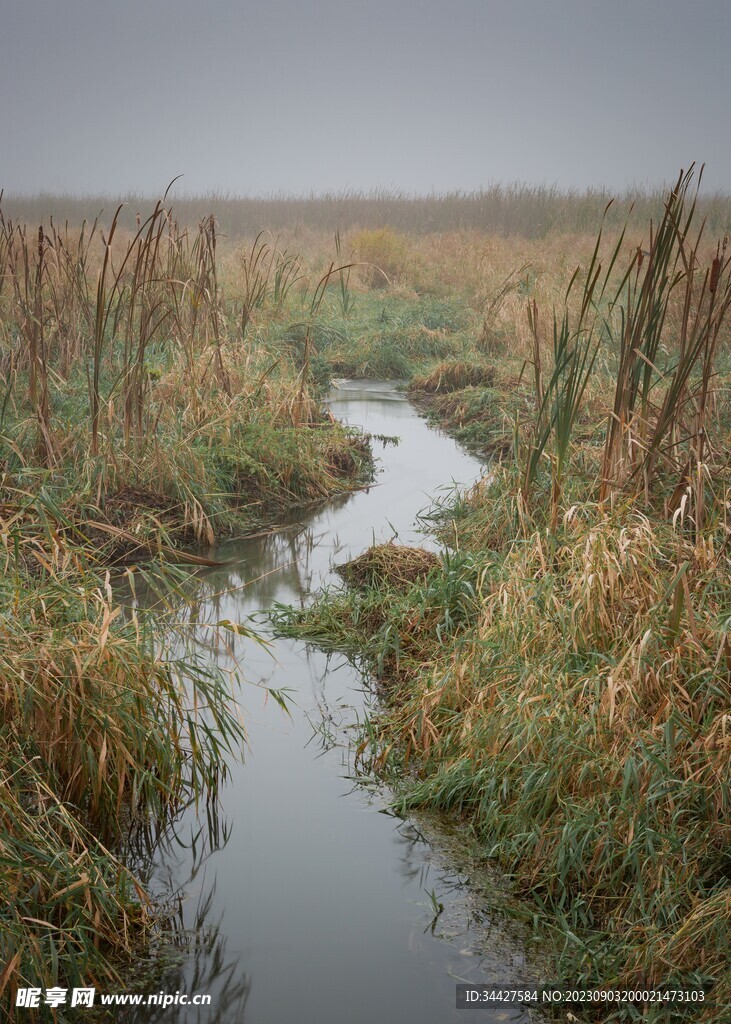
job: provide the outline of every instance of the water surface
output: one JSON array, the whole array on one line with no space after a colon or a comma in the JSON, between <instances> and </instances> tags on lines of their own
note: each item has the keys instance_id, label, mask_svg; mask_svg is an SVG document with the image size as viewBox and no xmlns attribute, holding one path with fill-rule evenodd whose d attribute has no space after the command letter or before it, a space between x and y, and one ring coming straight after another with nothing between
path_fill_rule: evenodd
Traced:
<instances>
[{"instance_id":1,"label":"water surface","mask_svg":"<svg viewBox=\"0 0 731 1024\"><path fill-rule=\"evenodd\" d=\"M211 993L211 1008L138 1012L128 1020L202 1021L219 1024L443 1024L465 1018L455 1007L455 982L518 982L525 973L523 951L479 906L435 833L427 844L417 824L385 814L389 794L353 784L347 777L349 760L337 742L343 729L372 698L360 674L342 658L331 659L297 641L276 638L269 653L248 640L228 634L233 649L213 644L205 625L225 618L238 623L273 603L300 604L314 590L333 581L331 564L348 560L374 541L430 544L419 531L418 514L453 481L466 486L480 477L483 467L448 438L430 429L391 382L342 382L329 402L334 415L373 434L399 436L399 445L374 443L383 465L372 488L341 498L271 536L227 542L215 548L215 558L235 562L198 580L197 633L209 659L226 668L236 659L246 680L240 687L249 743L244 763L234 766L222 791L219 814L212 820L203 809L187 811L157 849L150 885L158 891L177 891L180 923L193 936L178 968L161 987L168 991ZM527 1013L511 1009L468 1012L470 1020L528 1021ZM289 718L262 686L286 690L292 706ZM445 908L436 921L431 893Z\"/></svg>"}]
</instances>

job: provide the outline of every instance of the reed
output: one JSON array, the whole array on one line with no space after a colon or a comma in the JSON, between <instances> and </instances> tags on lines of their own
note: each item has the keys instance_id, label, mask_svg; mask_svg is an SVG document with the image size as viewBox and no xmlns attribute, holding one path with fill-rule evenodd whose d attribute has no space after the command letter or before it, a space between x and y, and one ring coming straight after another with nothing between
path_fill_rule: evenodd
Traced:
<instances>
[{"instance_id":1,"label":"reed","mask_svg":"<svg viewBox=\"0 0 731 1024\"><path fill-rule=\"evenodd\" d=\"M261 231L290 232L295 226L302 231L318 231L331 241L335 231L379 230L387 226L402 234L417 235L470 232L544 239L556 233L575 234L593 232L611 198L617 198L606 227L620 230L626 217L621 210L633 206L632 224L642 226L661 216L667 187L629 189L617 195L606 188L561 189L556 186L516 182L496 183L479 190L423 195L385 189L361 191L355 189L301 196L283 194L258 197L239 196L212 192L201 196L177 196L175 202L182 224L192 228L213 211L223 233L232 239L253 238ZM127 208L125 227L133 228L135 211L149 206L151 198L135 194L111 197L41 194L33 196L6 195L5 202L15 219L38 223L51 213L77 224L94 218L101 209L113 210L123 201ZM717 191L701 197L701 210L714 234L724 235L731 228L729 194Z\"/></svg>"},{"instance_id":2,"label":"reed","mask_svg":"<svg viewBox=\"0 0 731 1024\"><path fill-rule=\"evenodd\" d=\"M109 573L92 569L87 554L68 539L69 524L49 497L41 496L4 503L0 512L0 590L5 614L0 615L0 778L0 843L4 868L0 875L0 953L4 967L0 980L0 996L10 1002L17 984L82 984L86 978L117 979L143 951L158 911L121 857L122 839L151 820L164 821L191 799L214 800L229 757L239 756L245 735L227 678L200 663L173 615L154 625L141 607L125 614L116 600ZM179 585L175 572L149 569L130 575L131 583L153 582L158 592Z\"/></svg>"},{"instance_id":3,"label":"reed","mask_svg":"<svg viewBox=\"0 0 731 1024\"><path fill-rule=\"evenodd\" d=\"M396 813L427 806L467 817L485 852L513 877L525 911L555 938L551 977L582 988L706 987L704 1004L647 1011L647 1020L698 1020L722 1024L731 995L725 940L731 920L728 884L731 753L728 732L731 686L727 614L731 571L728 520L729 343L727 242L704 245L692 170L678 179L646 241L627 243L632 227L606 238L609 211L586 261L554 303L547 333L537 298L524 294L521 345L496 347L484 381L469 376L486 362L484 345L473 362L443 363L413 377L414 389L431 392L429 409L437 421L495 458L489 475L476 488L435 509L431 518L446 548L425 573L405 578L400 566L419 563L419 552L375 547L342 571L353 588L326 593L312 608L278 615L278 629L327 648L344 650L379 677L384 701L364 724L358 750L361 770L382 773L394 789ZM634 1007L604 1007L595 1018L625 1023L640 1018Z\"/></svg>"},{"instance_id":4,"label":"reed","mask_svg":"<svg viewBox=\"0 0 731 1024\"><path fill-rule=\"evenodd\" d=\"M0 370L5 382L2 411L5 445L12 454L10 483L23 486L15 471L53 470L55 485L67 493L66 512L74 502L81 517L105 521L104 505L118 493L147 493L146 502L168 510L171 497L180 511L179 534L205 538L237 521L240 528L280 511L284 496L292 503L350 485L351 478L331 473L330 448L343 448L341 463L355 473L366 469L359 440L343 431L313 433L311 445L278 444L277 431L310 427L321 418L308 353L303 361L259 336L250 341L242 336L255 310L269 329L294 305L299 318L303 301L309 304L308 324L315 324L329 275L311 296L290 296L296 284L306 287L299 258L259 240L250 251L237 257L243 269L244 295L231 297L225 291L243 282L228 261L223 284L216 221L209 215L192 231L182 230L163 198L146 219L138 214L131 233L122 228L122 208L116 209L106 230L98 221L74 234L69 228L44 230L42 247L34 247L25 228L0 219L0 255L4 263ZM264 490L254 497L234 463L253 467L254 461L232 438L253 435L251 425L263 416L269 424L272 451L286 459L296 446L309 457L298 467L301 495L292 486L275 496L279 482L294 475L286 464L274 475L260 462L261 472L252 473ZM106 523L124 530L128 523ZM146 537L154 525L148 516Z\"/></svg>"},{"instance_id":5,"label":"reed","mask_svg":"<svg viewBox=\"0 0 731 1024\"><path fill-rule=\"evenodd\" d=\"M338 229L335 234L335 245L337 262L341 267L338 272L339 296L340 307L343 317L348 318L351 314L354 307L354 298L351 292L350 285L350 278L351 274L349 265L347 270L343 268L344 259L342 250L343 248L341 235Z\"/></svg>"},{"instance_id":6,"label":"reed","mask_svg":"<svg viewBox=\"0 0 731 1024\"><path fill-rule=\"evenodd\" d=\"M620 319L616 387L605 447L600 496L604 501L629 484L649 497L653 482L658 473L675 474L677 486L669 507L672 513L685 492L692 500L692 514L699 529L705 517L703 490L705 441L716 355L731 301L731 278L726 236L705 268L700 246L705 226L704 222L693 234L698 194L692 195L693 169L680 176L667 201L658 229L650 233L649 250L638 249L614 304ZM672 314L679 313L679 321L672 323Z\"/></svg>"},{"instance_id":7,"label":"reed","mask_svg":"<svg viewBox=\"0 0 731 1024\"><path fill-rule=\"evenodd\" d=\"M295 254L279 250L276 240L272 245L264 239L264 232L260 232L249 249L240 251L239 257L243 278L243 286L241 300L241 336L243 340L254 313L268 306L279 312L285 304L290 291L302 278L300 257Z\"/></svg>"},{"instance_id":8,"label":"reed","mask_svg":"<svg viewBox=\"0 0 731 1024\"><path fill-rule=\"evenodd\" d=\"M44 302L44 290L47 274L46 251L46 238L42 225L37 231L34 244L29 238L26 227L7 222L0 216L0 231L4 237L3 245L5 273L11 280L17 313L17 327L23 343L24 366L28 379L28 400L37 423L36 456L43 464L50 465L54 460L54 446L50 426L46 321Z\"/></svg>"}]
</instances>

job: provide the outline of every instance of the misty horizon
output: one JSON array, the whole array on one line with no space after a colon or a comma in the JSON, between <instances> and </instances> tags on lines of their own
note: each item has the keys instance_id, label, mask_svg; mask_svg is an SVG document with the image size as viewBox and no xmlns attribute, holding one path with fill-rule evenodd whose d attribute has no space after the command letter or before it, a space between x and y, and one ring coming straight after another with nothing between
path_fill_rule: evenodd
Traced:
<instances>
[{"instance_id":1,"label":"misty horizon","mask_svg":"<svg viewBox=\"0 0 731 1024\"><path fill-rule=\"evenodd\" d=\"M620 200L641 197L652 198L666 192L677 180L677 174L654 182L637 183L616 187L600 183L583 186L562 186L557 182L518 180L494 181L472 189L456 187L447 189L422 191L380 186L357 188L310 189L305 191L238 192L214 187L200 191L170 190L166 196L171 203L213 199L228 202L278 202L345 201L354 198L363 201L399 200L404 202L455 199L473 199L490 196L502 190L519 194L528 192L560 197L601 196ZM5 200L34 200L48 198L77 201L101 199L121 201L134 200L154 201L165 196L167 187L145 190L132 189L110 190L95 189L86 191L58 190L47 188L31 191L3 189L0 185L0 192ZM706 198L731 198L731 186L709 188L703 178L698 194ZM678 173L685 171L686 167L679 168Z\"/></svg>"},{"instance_id":2,"label":"misty horizon","mask_svg":"<svg viewBox=\"0 0 731 1024\"><path fill-rule=\"evenodd\" d=\"M557 0L552 4L531 0L453 0L406 0L345 5L334 0L220 0L203 8L194 0L129 0L124 6L80 0L30 0L5 6L4 33L8 46L0 68L0 87L6 100L0 109L0 186L8 195L158 196L176 175L184 175L177 195L264 198L380 191L419 196L473 193L500 183L534 183L563 190L654 190L675 180L681 167L706 163L705 191L711 193L731 188L731 141L725 130L731 7L720 0L704 0L691 6L676 0Z\"/></svg>"},{"instance_id":3,"label":"misty horizon","mask_svg":"<svg viewBox=\"0 0 731 1024\"><path fill-rule=\"evenodd\" d=\"M213 215L220 235L239 239L266 231L285 232L302 227L330 233L358 228L379 229L386 227L402 232L420 234L466 230L538 238L552 231L567 233L597 230L600 225L617 228L647 225L661 216L670 189L675 188L678 178L662 187L617 191L608 188L564 189L554 186L520 183L496 184L480 190L422 194L381 189L242 196L212 190L198 195L177 191L178 181L156 195L139 193L68 195L46 192L34 196L10 195L2 196L2 211L7 221L41 223L49 218L57 224L107 223L116 212L120 225L132 228L150 215L161 202L177 224L192 226ZM700 187L698 194L699 213L704 219L709 233L722 237L731 231L731 194ZM694 189L699 183L701 167L694 170Z\"/></svg>"}]
</instances>

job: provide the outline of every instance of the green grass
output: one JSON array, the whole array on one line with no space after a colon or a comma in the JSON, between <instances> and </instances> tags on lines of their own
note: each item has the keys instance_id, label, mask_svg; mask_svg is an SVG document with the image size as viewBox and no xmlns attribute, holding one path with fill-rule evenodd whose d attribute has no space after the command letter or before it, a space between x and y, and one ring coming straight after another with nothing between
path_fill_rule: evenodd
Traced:
<instances>
[{"instance_id":1,"label":"green grass","mask_svg":"<svg viewBox=\"0 0 731 1024\"><path fill-rule=\"evenodd\" d=\"M646 1015L629 1005L604 1007L594 1015L604 1021L724 1021L731 996L727 943L731 920L731 750L727 728L731 711L729 501L731 493L728 309L731 303L731 267L725 242L701 253L689 178L680 177L648 256L640 250L621 263L619 243L610 248L603 269L599 243L552 316L542 317L531 301L529 343L519 359L499 347L491 358L475 342L472 360L453 356L412 375L412 387L438 423L495 460L490 475L472 491L433 511L434 527L449 547L424 579L403 582L397 568L409 555L399 552L393 573L381 548L357 561L378 558L379 578L325 594L311 608L279 616L277 628L327 648L343 650L379 679L383 702L364 727L359 750L362 766L385 776L395 790L395 808L403 814L415 807L460 814L555 941L551 981L580 988L707 988L704 1004L647 1007Z\"/></svg>"},{"instance_id":2,"label":"green grass","mask_svg":"<svg viewBox=\"0 0 731 1024\"><path fill-rule=\"evenodd\" d=\"M368 378L409 380L416 372L428 369L436 362L471 351L477 316L464 301L382 295L377 292L357 295L347 317L343 316L339 304L332 300L324 306L313 335L317 357L328 375ZM304 326L296 323L279 327L278 333L282 343L297 355L304 335Z\"/></svg>"},{"instance_id":3,"label":"green grass","mask_svg":"<svg viewBox=\"0 0 731 1024\"><path fill-rule=\"evenodd\" d=\"M109 575L91 569L84 550L64 539L64 527L48 502L32 510L4 507L0 520L3 572L0 583L0 677L0 865L0 1005L13 1006L15 987L114 982L129 976L160 922L158 909L125 862L122 851L130 832L173 815L190 800L214 800L229 758L240 756L245 735L227 677L203 664L187 641L184 626L157 610L154 622L142 608L124 615L111 589ZM181 572L151 566L134 574L138 584L151 581L160 593L180 589ZM39 511L46 528L37 529Z\"/></svg>"},{"instance_id":4,"label":"green grass","mask_svg":"<svg viewBox=\"0 0 731 1024\"><path fill-rule=\"evenodd\" d=\"M332 423L320 407L332 375L405 380L431 416L474 450L495 460L487 481L434 512L434 524L450 549L410 570L413 555L380 551L371 586L329 594L306 613L285 615L279 626L323 646L347 650L382 679L384 705L364 729L362 766L387 774L402 811L416 805L460 813L556 939L553 982L634 987L711 985L718 1003L729 1003L730 983L723 944L731 919L729 894L729 328L731 290L727 245L709 246L698 232L703 203L715 224L727 224L727 205L700 202L682 176L664 205L650 195L635 210L626 236L614 206L606 212L603 235L574 274L575 241L557 243L552 225L595 229L606 197L590 194L572 207L551 191L521 193L522 209L539 213L546 239L533 243L433 233L440 217L508 215L499 191L480 197L445 197L431 206L424 236L402 236L378 220L379 197L352 197L358 234L333 237L306 262L281 252L276 242L249 242L223 262L209 217L195 235L159 211L122 245L97 287L105 257L92 234L0 232L1 495L6 606L14 611L0 619L10 680L0 723L1 804L7 909L4 952L12 976L75 976L81 964L104 976L146 939L151 909L115 852L125 815L162 813L218 782L213 768L238 733L219 680L172 663L111 606L97 559L148 557L157 544L168 547L277 519L288 507L319 500L364 480L371 467L365 440ZM189 670L221 718L214 729L193 719L180 681ZM681 1007L673 1017L721 1023L721 1011ZM653 208L660 216L648 233L637 217ZM399 217L426 216L407 196ZM631 1007L610 1010L612 1020L637 1019ZM333 251L356 264L334 269Z\"/></svg>"}]
</instances>

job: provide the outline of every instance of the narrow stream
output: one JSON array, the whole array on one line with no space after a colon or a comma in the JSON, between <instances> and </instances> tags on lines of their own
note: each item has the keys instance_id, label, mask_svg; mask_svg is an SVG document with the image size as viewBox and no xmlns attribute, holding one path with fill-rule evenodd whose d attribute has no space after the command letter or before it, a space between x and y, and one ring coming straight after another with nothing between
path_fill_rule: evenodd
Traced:
<instances>
[{"instance_id":1,"label":"narrow stream","mask_svg":"<svg viewBox=\"0 0 731 1024\"><path fill-rule=\"evenodd\" d=\"M328 742L372 699L359 673L342 658L330 658L295 641L276 639L270 652L230 633L245 681L241 690L249 743L244 764L234 765L222 791L218 815L190 808L158 843L147 882L156 892L176 891L180 925L190 937L178 963L158 991L211 994L211 1007L126 1011L120 1020L243 1024L436 1024L465 1019L455 1008L456 981L491 983L523 981L524 957L520 946L482 911L437 837L426 843L419 825L384 813L389 795L349 781L347 757L340 744ZM418 531L417 515L453 481L466 486L480 477L482 466L448 438L430 429L391 382L363 381L343 383L330 398L333 415L377 435L399 435L399 445L375 445L383 467L371 489L346 497L270 536L218 545L214 557L237 562L198 579L196 621L202 644L212 642L204 623L227 619L238 623L275 602L299 604L324 583L332 582L331 565L351 558L375 540L430 544ZM528 1021L526 1011L502 1008L466 1014L480 1021ZM292 704L289 718L262 686L287 690ZM232 666L230 651L211 646L206 656L225 668ZM431 893L445 909L437 919Z\"/></svg>"}]
</instances>

